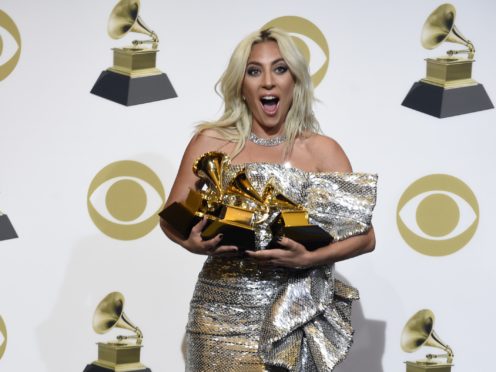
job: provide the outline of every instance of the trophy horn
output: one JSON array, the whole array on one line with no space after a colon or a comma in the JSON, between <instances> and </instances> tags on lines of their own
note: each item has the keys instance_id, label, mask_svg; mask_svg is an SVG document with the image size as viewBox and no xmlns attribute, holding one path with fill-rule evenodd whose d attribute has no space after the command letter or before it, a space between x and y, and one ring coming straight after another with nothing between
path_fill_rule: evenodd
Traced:
<instances>
[{"instance_id":1,"label":"trophy horn","mask_svg":"<svg viewBox=\"0 0 496 372\"><path fill-rule=\"evenodd\" d=\"M153 47L156 48L159 41L158 37L155 32L150 29L143 21L139 15L140 5L140 0L121 0L114 7L109 17L107 30L110 37L114 39L119 39L126 35L128 32L142 33L152 38L152 41L133 41L133 45L148 43L152 43Z\"/></svg>"},{"instance_id":2,"label":"trophy horn","mask_svg":"<svg viewBox=\"0 0 496 372\"><path fill-rule=\"evenodd\" d=\"M245 171L246 170L242 170L236 174L236 175L230 182L226 188L225 192L228 194L238 196L253 201L258 204L262 205L264 201L262 197L253 186L249 180Z\"/></svg>"},{"instance_id":3,"label":"trophy horn","mask_svg":"<svg viewBox=\"0 0 496 372\"><path fill-rule=\"evenodd\" d=\"M423 309L414 314L407 322L404 327L401 336L401 348L406 352L412 353L423 346L428 346L443 349L448 355L427 355L428 359L439 357L447 357L447 362L451 363L454 356L452 349L440 339L434 330L435 317L432 311L428 309Z\"/></svg>"},{"instance_id":4,"label":"trophy horn","mask_svg":"<svg viewBox=\"0 0 496 372\"><path fill-rule=\"evenodd\" d=\"M118 340L123 340L129 338L137 338L137 344L141 344L143 335L139 328L136 326L129 320L124 312L124 306L125 300L123 294L119 292L112 292L107 295L98 305L94 313L93 322L93 328L96 333L103 334L114 328L119 328L133 331L137 335L133 336L117 336Z\"/></svg>"},{"instance_id":5,"label":"trophy horn","mask_svg":"<svg viewBox=\"0 0 496 372\"><path fill-rule=\"evenodd\" d=\"M215 191L218 197L221 197L223 193L223 178L224 170L226 165L229 160L226 154L219 152L208 152L195 161L193 168L193 173L200 178L209 182Z\"/></svg>"},{"instance_id":6,"label":"trophy horn","mask_svg":"<svg viewBox=\"0 0 496 372\"><path fill-rule=\"evenodd\" d=\"M464 45L469 49L459 51L451 50L446 53L449 55L464 53L468 53L468 58L472 60L475 52L474 44L463 35L455 25L456 11L455 7L451 4L446 3L440 6L433 11L428 17L423 26L421 34L421 42L423 47L427 49L433 49L435 48L444 42L450 42Z\"/></svg>"},{"instance_id":7,"label":"trophy horn","mask_svg":"<svg viewBox=\"0 0 496 372\"><path fill-rule=\"evenodd\" d=\"M271 178L267 183L264 189L262 194L262 198L265 204L267 204L278 207L282 210L299 210L303 209L301 206L290 199L280 192L279 188L277 187L273 178Z\"/></svg>"}]
</instances>

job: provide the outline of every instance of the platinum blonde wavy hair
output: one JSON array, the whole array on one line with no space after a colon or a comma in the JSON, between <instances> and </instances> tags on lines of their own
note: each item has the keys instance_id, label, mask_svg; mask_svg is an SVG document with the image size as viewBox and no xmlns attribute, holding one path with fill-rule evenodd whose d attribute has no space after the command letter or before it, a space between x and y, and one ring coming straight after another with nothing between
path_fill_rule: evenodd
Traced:
<instances>
[{"instance_id":1,"label":"platinum blonde wavy hair","mask_svg":"<svg viewBox=\"0 0 496 372\"><path fill-rule=\"evenodd\" d=\"M298 136L321 132L319 124L314 115L313 111L314 93L308 66L304 58L288 33L278 28L271 28L264 30L260 30L250 34L237 45L231 57L227 68L216 85L216 91L224 100L224 113L218 120L210 122L204 122L197 125L195 135L207 129L214 129L220 138L237 143L233 152L234 156L242 150L251 132L252 118L251 112L242 98L242 87L249 55L254 44L272 40L277 43L282 56L287 64L295 82L293 93L293 101L285 121L284 131L288 140L286 144L285 153L290 153L295 140Z\"/></svg>"}]
</instances>

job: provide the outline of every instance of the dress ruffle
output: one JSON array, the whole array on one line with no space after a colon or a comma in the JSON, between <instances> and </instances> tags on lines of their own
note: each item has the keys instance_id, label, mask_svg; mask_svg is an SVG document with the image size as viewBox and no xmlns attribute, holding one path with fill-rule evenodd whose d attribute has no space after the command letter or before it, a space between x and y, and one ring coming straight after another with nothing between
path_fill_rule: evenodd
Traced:
<instances>
[{"instance_id":1,"label":"dress ruffle","mask_svg":"<svg viewBox=\"0 0 496 372\"><path fill-rule=\"evenodd\" d=\"M351 311L351 302L359 298L358 291L333 278L333 267L329 266L305 271L290 277L288 281L280 290L270 309L263 323L259 343L259 352L267 365L283 367L290 371L331 371L346 355L352 343L353 332L350 321Z\"/></svg>"}]
</instances>

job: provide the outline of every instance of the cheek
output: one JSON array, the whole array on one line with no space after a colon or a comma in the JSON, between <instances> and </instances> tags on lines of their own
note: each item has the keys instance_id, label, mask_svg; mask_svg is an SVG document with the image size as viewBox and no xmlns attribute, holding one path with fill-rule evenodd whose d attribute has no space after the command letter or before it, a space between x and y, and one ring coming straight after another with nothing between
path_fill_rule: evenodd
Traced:
<instances>
[{"instance_id":1,"label":"cheek","mask_svg":"<svg viewBox=\"0 0 496 372\"><path fill-rule=\"evenodd\" d=\"M291 105L293 101L294 91L294 86L293 84L289 84L286 92L289 104Z\"/></svg>"},{"instance_id":2,"label":"cheek","mask_svg":"<svg viewBox=\"0 0 496 372\"><path fill-rule=\"evenodd\" d=\"M250 84L250 82L245 81L242 86L242 92L245 97L252 96L254 88L253 89L253 84Z\"/></svg>"}]
</instances>

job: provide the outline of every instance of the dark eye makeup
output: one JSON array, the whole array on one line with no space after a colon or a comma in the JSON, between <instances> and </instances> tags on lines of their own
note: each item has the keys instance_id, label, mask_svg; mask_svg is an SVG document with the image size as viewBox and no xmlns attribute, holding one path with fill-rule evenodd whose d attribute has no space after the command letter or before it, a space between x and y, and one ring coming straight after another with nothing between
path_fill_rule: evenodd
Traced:
<instances>
[{"instance_id":1,"label":"dark eye makeup","mask_svg":"<svg viewBox=\"0 0 496 372\"><path fill-rule=\"evenodd\" d=\"M261 73L261 68L257 66L248 66L246 70L246 74L250 76L259 76ZM273 67L273 71L277 74L283 74L289 70L288 66L286 64L282 63L277 65Z\"/></svg>"},{"instance_id":2,"label":"dark eye makeup","mask_svg":"<svg viewBox=\"0 0 496 372\"><path fill-rule=\"evenodd\" d=\"M246 70L246 74L250 76L256 76L260 75L261 71L259 67L253 66L248 66Z\"/></svg>"}]
</instances>

